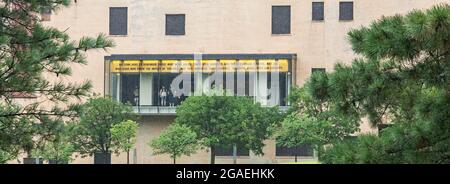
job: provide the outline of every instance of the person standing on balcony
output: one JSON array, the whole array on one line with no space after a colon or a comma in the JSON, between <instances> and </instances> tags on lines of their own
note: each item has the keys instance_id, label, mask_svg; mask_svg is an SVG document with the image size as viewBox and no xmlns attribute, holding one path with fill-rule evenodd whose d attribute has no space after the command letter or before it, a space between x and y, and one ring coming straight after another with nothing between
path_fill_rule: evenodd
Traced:
<instances>
[{"instance_id":1,"label":"person standing on balcony","mask_svg":"<svg viewBox=\"0 0 450 184\"><path fill-rule=\"evenodd\" d=\"M167 104L167 97L168 93L165 87L166 86L162 86L162 87L159 93L160 97L161 106L166 106Z\"/></svg>"},{"instance_id":2,"label":"person standing on balcony","mask_svg":"<svg viewBox=\"0 0 450 184\"><path fill-rule=\"evenodd\" d=\"M175 99L176 91L172 90L169 90L168 99L169 106L175 106Z\"/></svg>"},{"instance_id":3,"label":"person standing on balcony","mask_svg":"<svg viewBox=\"0 0 450 184\"><path fill-rule=\"evenodd\" d=\"M139 106L139 91L138 86L135 86L135 88L133 92L134 98L134 104L135 106Z\"/></svg>"}]
</instances>

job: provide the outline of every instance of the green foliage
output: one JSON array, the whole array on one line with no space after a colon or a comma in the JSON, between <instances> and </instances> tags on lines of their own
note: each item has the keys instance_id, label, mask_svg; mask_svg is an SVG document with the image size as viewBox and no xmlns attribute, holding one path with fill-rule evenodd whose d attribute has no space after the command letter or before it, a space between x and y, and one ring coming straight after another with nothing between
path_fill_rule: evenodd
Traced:
<instances>
[{"instance_id":1,"label":"green foliage","mask_svg":"<svg viewBox=\"0 0 450 184\"><path fill-rule=\"evenodd\" d=\"M328 91L331 95L325 97L324 101L331 102L337 100L341 101L336 110L342 115L349 109L353 109L359 117L367 117L372 125L391 124L391 127L382 131L379 136L364 135L352 142L336 142L328 148L323 159L327 163L450 163L450 100L450 5L442 4L425 11L415 10L403 16L384 17L374 22L368 27L352 30L348 35L354 51L365 58L356 59L351 66L336 65L335 71L327 75L329 82L327 87L319 87L320 91ZM320 86L320 82L313 82L313 86Z\"/></svg>"},{"instance_id":2,"label":"green foliage","mask_svg":"<svg viewBox=\"0 0 450 184\"><path fill-rule=\"evenodd\" d=\"M17 146L30 154L32 150L36 149L57 131L52 130L52 125L64 118L71 117L75 114L70 103L74 99L78 99L88 96L92 86L89 81L80 84L63 82L66 77L71 75L71 67L75 64L86 64L85 52L94 49L106 49L113 46L113 42L102 34L95 38L86 37L78 41L71 40L65 32L42 25L39 16L42 9L48 6L53 11L66 7L70 4L71 0L41 0L37 1L21 0L0 0L0 15L0 124L0 150L14 157L18 155ZM19 103L14 99L18 96L29 97L40 97L29 103Z\"/></svg>"},{"instance_id":3,"label":"green foliage","mask_svg":"<svg viewBox=\"0 0 450 184\"><path fill-rule=\"evenodd\" d=\"M42 148L39 149L34 151L33 156L35 157L42 158L48 161L55 161L58 163L68 163L72 161L73 160L72 156L75 151L75 149L73 145L69 140L65 139L57 139L59 140L54 140L45 144Z\"/></svg>"},{"instance_id":4,"label":"green foliage","mask_svg":"<svg viewBox=\"0 0 450 184\"><path fill-rule=\"evenodd\" d=\"M128 120L111 126L113 127L110 129L111 133L111 137L113 141L113 143L112 144L117 153L118 154L120 150L121 151L125 152L129 152L131 148L135 145L136 142L137 130L139 126L136 122L131 120Z\"/></svg>"},{"instance_id":5,"label":"green foliage","mask_svg":"<svg viewBox=\"0 0 450 184\"><path fill-rule=\"evenodd\" d=\"M242 146L258 154L263 154L262 149L264 145L263 141L267 139L271 136L271 131L275 123L279 122L281 115L277 107L271 108L265 108L257 103L255 104L252 99L246 97L226 96L204 95L202 96L191 96L184 101L182 105L177 108L177 115L176 122L190 127L197 135L200 140L200 144L211 149L211 162L214 164L215 148L219 147L223 148L232 147L234 144Z\"/></svg>"},{"instance_id":6,"label":"green foliage","mask_svg":"<svg viewBox=\"0 0 450 184\"><path fill-rule=\"evenodd\" d=\"M376 135L361 135L356 138L356 140L349 139L347 140L336 142L330 149L325 151L321 156L321 162L327 164L333 163L334 164L358 164L365 163L370 164L379 163L383 163L384 158L382 154L380 153L383 149L381 143Z\"/></svg>"},{"instance_id":7,"label":"green foliage","mask_svg":"<svg viewBox=\"0 0 450 184\"><path fill-rule=\"evenodd\" d=\"M75 151L74 146L69 136L69 132L68 125L61 121L52 125L52 127L47 129L55 131L49 138L45 139L45 142L40 143L40 146L33 150L32 151L30 156L37 158L42 158L48 161L55 161L58 163L68 163L73 160L72 156Z\"/></svg>"},{"instance_id":8,"label":"green foliage","mask_svg":"<svg viewBox=\"0 0 450 184\"><path fill-rule=\"evenodd\" d=\"M360 116L357 112L357 108L353 105L349 103L336 91L342 88L334 89L336 78L342 78L342 76L333 77L328 74L320 72L321 73L314 73L304 86L300 88L292 88L289 98L292 104L289 114L282 122L276 138L278 144L290 147L299 146L303 144L311 144L320 150L322 146L338 140L342 140L346 137L358 131L360 122Z\"/></svg>"},{"instance_id":9,"label":"green foliage","mask_svg":"<svg viewBox=\"0 0 450 184\"><path fill-rule=\"evenodd\" d=\"M11 160L16 159L14 158L18 158L17 157L19 150L12 148L7 149L9 150L0 150L0 164L4 164Z\"/></svg>"},{"instance_id":10,"label":"green foliage","mask_svg":"<svg viewBox=\"0 0 450 184\"><path fill-rule=\"evenodd\" d=\"M435 132L438 128L435 123L427 121L418 121L416 122L409 122L397 123L388 128L384 129L379 136L373 135L361 135L355 140L347 140L337 142L327 149L321 158L321 162L326 163L335 163L339 164L348 163L365 163L388 164L419 164L442 163L448 163L449 159L445 156L450 148L450 143L448 139L448 134L443 136L442 131Z\"/></svg>"},{"instance_id":11,"label":"green foliage","mask_svg":"<svg viewBox=\"0 0 450 184\"><path fill-rule=\"evenodd\" d=\"M290 148L299 146L305 144L312 144L316 145L324 142L322 134L319 131L325 130L318 126L318 122L316 118L308 117L306 115L290 114L281 122L281 127L277 133L276 138L277 143L283 146L289 147Z\"/></svg>"},{"instance_id":12,"label":"green foliage","mask_svg":"<svg viewBox=\"0 0 450 184\"><path fill-rule=\"evenodd\" d=\"M157 155L162 154L169 154L175 164L177 158L183 155L189 155L193 154L197 151L198 147L198 143L197 134L193 131L186 125L182 125L175 123L170 125L167 129L162 132L159 137L149 142L149 146L153 147L153 154Z\"/></svg>"},{"instance_id":13,"label":"green foliage","mask_svg":"<svg viewBox=\"0 0 450 184\"><path fill-rule=\"evenodd\" d=\"M0 152L2 152L2 159L0 159L0 162L5 162L9 160L9 158L13 158L17 157L21 148L31 148L30 151L34 146L34 142L32 141L32 137L34 134L33 125L27 117L10 118L8 117L0 117ZM0 103L0 113L8 113L16 110L19 107L11 106L3 106Z\"/></svg>"},{"instance_id":14,"label":"green foliage","mask_svg":"<svg viewBox=\"0 0 450 184\"><path fill-rule=\"evenodd\" d=\"M115 142L111 134L111 128L128 120L133 120L135 116L130 106L123 104L108 97L95 97L97 98L92 98L87 102L81 106L79 114L79 120L71 125L71 133L73 142L77 151L84 155L91 155L97 152L108 153L120 147L119 143Z\"/></svg>"},{"instance_id":15,"label":"green foliage","mask_svg":"<svg viewBox=\"0 0 450 184\"><path fill-rule=\"evenodd\" d=\"M284 114L280 111L278 107L262 107L259 103L255 103L247 98L247 102L240 102L247 105L241 108L247 110L241 112L241 120L237 120L237 122L242 121L233 130L235 137L229 142L233 142L250 150L256 155L264 155L263 149L265 145L264 141L272 137L274 133L274 127L278 126L281 121Z\"/></svg>"}]
</instances>

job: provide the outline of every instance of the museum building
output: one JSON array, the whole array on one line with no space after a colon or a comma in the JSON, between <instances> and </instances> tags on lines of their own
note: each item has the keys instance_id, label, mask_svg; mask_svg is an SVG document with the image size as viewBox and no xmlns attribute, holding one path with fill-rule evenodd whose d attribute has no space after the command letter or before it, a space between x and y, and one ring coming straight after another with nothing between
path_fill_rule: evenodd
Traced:
<instances>
[{"instance_id":1,"label":"museum building","mask_svg":"<svg viewBox=\"0 0 450 184\"><path fill-rule=\"evenodd\" d=\"M225 91L224 95L247 96L264 106L276 106L285 111L290 105L286 98L292 86L302 86L313 72L329 72L337 62L349 63L358 56L353 53L347 38L347 31L366 25L379 18L397 14L404 14L414 9L425 9L447 0L351 0L197 0L76 0L70 7L53 13L43 11L42 20L45 25L65 30L73 40L104 33L114 40L116 46L106 51L88 51L87 56L88 64L84 66L73 66L73 75L65 80L72 82L93 81L93 91L131 105L140 118L136 148L132 152L132 163L144 164L159 163L173 163L168 155L153 155L148 142L157 137L176 117L176 107L191 96L204 94L217 89ZM263 156L258 156L247 150L238 147L238 163L279 163L292 162L295 154L302 160L316 160L312 147L305 145L295 148L288 148L276 145L274 140L267 140ZM176 163L209 163L209 151L200 149L196 154L179 158ZM218 150L216 163L232 163L232 148ZM126 163L126 153L112 158L112 163ZM378 132L365 122L361 127L361 132ZM93 158L76 158L75 163L93 163Z\"/></svg>"}]
</instances>

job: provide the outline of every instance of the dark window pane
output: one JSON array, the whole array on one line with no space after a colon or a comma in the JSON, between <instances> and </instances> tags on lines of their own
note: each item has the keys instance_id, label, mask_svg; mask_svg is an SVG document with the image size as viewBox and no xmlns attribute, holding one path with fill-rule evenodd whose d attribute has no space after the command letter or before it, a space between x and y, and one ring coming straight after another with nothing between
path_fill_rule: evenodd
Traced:
<instances>
[{"instance_id":1,"label":"dark window pane","mask_svg":"<svg viewBox=\"0 0 450 184\"><path fill-rule=\"evenodd\" d=\"M312 5L312 20L316 20L316 21L320 20L324 20L324 2L313 2Z\"/></svg>"},{"instance_id":2,"label":"dark window pane","mask_svg":"<svg viewBox=\"0 0 450 184\"><path fill-rule=\"evenodd\" d=\"M166 35L185 35L185 15L166 15Z\"/></svg>"},{"instance_id":3,"label":"dark window pane","mask_svg":"<svg viewBox=\"0 0 450 184\"><path fill-rule=\"evenodd\" d=\"M339 14L340 20L353 20L353 2L340 2L340 12Z\"/></svg>"},{"instance_id":4,"label":"dark window pane","mask_svg":"<svg viewBox=\"0 0 450 184\"><path fill-rule=\"evenodd\" d=\"M312 68L312 73L321 72L326 72L326 69L324 68Z\"/></svg>"},{"instance_id":5,"label":"dark window pane","mask_svg":"<svg viewBox=\"0 0 450 184\"><path fill-rule=\"evenodd\" d=\"M121 102L124 103L129 104L133 106L138 106L139 104L139 86L140 78L139 74L122 74L121 77Z\"/></svg>"},{"instance_id":6,"label":"dark window pane","mask_svg":"<svg viewBox=\"0 0 450 184\"><path fill-rule=\"evenodd\" d=\"M115 8L110 8L109 33L111 35L127 35L128 18L127 17L127 7L113 7Z\"/></svg>"},{"instance_id":7,"label":"dark window pane","mask_svg":"<svg viewBox=\"0 0 450 184\"><path fill-rule=\"evenodd\" d=\"M181 91L175 91L177 90L172 88L172 82L176 79L174 78L180 77L186 79L190 78L190 80L182 81L181 84L180 82L176 88L183 89L184 84L185 85L187 86L191 85L192 81L192 76L191 74L177 73L158 73L160 74L154 76L156 81L153 86L153 89L157 89L153 91L153 101L157 103L154 103L159 106L175 106L179 105L186 99L188 94L182 94ZM180 76L183 75L185 76Z\"/></svg>"},{"instance_id":8,"label":"dark window pane","mask_svg":"<svg viewBox=\"0 0 450 184\"><path fill-rule=\"evenodd\" d=\"M218 147L217 149L216 147L216 156L233 156L233 147L222 148ZM237 149L237 156L249 156L249 150L238 146Z\"/></svg>"},{"instance_id":9,"label":"dark window pane","mask_svg":"<svg viewBox=\"0 0 450 184\"><path fill-rule=\"evenodd\" d=\"M290 6L273 6L272 9L272 34L290 34L291 32L291 13Z\"/></svg>"},{"instance_id":10,"label":"dark window pane","mask_svg":"<svg viewBox=\"0 0 450 184\"><path fill-rule=\"evenodd\" d=\"M287 83L288 79L287 73L280 73L279 80L279 87L280 99L280 103L278 105L282 106L286 106L287 105L286 103L288 92L288 87Z\"/></svg>"},{"instance_id":11,"label":"dark window pane","mask_svg":"<svg viewBox=\"0 0 450 184\"><path fill-rule=\"evenodd\" d=\"M309 145L307 144L299 146L290 148L282 146L277 146L276 149L276 156L312 156L314 155L313 148Z\"/></svg>"}]
</instances>

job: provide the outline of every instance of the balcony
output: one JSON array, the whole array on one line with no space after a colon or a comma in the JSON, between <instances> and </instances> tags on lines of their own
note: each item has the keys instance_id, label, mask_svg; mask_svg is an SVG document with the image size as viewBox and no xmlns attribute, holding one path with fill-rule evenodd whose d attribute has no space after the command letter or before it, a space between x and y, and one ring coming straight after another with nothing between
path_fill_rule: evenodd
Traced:
<instances>
[{"instance_id":1,"label":"balcony","mask_svg":"<svg viewBox=\"0 0 450 184\"><path fill-rule=\"evenodd\" d=\"M148 106L142 105L144 106L134 106L133 108L134 112L140 115L175 115L176 113L176 106Z\"/></svg>"},{"instance_id":2,"label":"balcony","mask_svg":"<svg viewBox=\"0 0 450 184\"><path fill-rule=\"evenodd\" d=\"M143 115L175 115L177 106L190 96L207 93L213 90L223 90L238 96L247 96L264 105L271 106L280 106L281 110L287 110L289 105L286 100L292 81L292 63L295 57L291 54L256 54L220 55L172 55L118 55L106 57L105 73L108 79L105 85L108 95L121 102L131 105L136 113Z\"/></svg>"},{"instance_id":3,"label":"balcony","mask_svg":"<svg viewBox=\"0 0 450 184\"><path fill-rule=\"evenodd\" d=\"M133 111L138 114L141 115L176 115L176 106L148 106L142 105L144 106L133 106ZM290 106L279 106L280 110L285 112L286 111L288 110Z\"/></svg>"}]
</instances>

